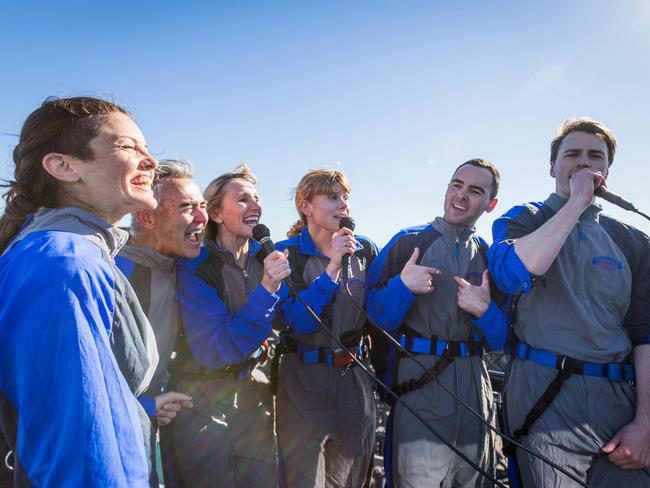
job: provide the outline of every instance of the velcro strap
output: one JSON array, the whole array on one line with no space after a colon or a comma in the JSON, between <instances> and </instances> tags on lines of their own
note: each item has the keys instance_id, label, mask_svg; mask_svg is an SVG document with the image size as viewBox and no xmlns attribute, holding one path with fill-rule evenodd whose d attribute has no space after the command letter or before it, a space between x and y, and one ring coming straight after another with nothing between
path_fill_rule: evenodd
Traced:
<instances>
[{"instance_id":1,"label":"velcro strap","mask_svg":"<svg viewBox=\"0 0 650 488\"><path fill-rule=\"evenodd\" d=\"M567 370L574 374L599 377L606 377L614 381L634 382L635 378L634 366L630 363L626 362L604 363L595 363L579 360L542 349L534 348L523 342L519 342L515 349L515 357L522 359L526 359L548 367L560 370Z\"/></svg>"},{"instance_id":2,"label":"velcro strap","mask_svg":"<svg viewBox=\"0 0 650 488\"><path fill-rule=\"evenodd\" d=\"M483 354L483 348L480 342L472 341L449 341L440 339L435 336L428 338L402 334L399 338L400 345L409 352L416 354L427 354L442 357L462 357L477 356Z\"/></svg>"}]
</instances>

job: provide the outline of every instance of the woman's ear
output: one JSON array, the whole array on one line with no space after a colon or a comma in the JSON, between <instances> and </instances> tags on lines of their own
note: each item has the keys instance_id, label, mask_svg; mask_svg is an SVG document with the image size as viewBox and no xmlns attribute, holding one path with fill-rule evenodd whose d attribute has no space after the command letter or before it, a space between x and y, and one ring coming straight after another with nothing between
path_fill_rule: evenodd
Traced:
<instances>
[{"instance_id":1,"label":"woman's ear","mask_svg":"<svg viewBox=\"0 0 650 488\"><path fill-rule=\"evenodd\" d=\"M311 216L312 212L313 212L311 204L306 200L302 200L299 205L300 212L305 216Z\"/></svg>"},{"instance_id":2,"label":"woman's ear","mask_svg":"<svg viewBox=\"0 0 650 488\"><path fill-rule=\"evenodd\" d=\"M42 166L51 176L58 180L66 182L76 182L81 178L75 169L76 158L59 153L47 153L42 160Z\"/></svg>"}]
</instances>

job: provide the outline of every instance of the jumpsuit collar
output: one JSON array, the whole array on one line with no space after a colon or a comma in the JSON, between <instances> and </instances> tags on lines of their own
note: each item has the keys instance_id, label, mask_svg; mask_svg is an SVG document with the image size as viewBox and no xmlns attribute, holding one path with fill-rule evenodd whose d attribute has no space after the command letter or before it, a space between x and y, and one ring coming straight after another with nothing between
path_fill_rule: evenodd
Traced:
<instances>
[{"instance_id":1,"label":"jumpsuit collar","mask_svg":"<svg viewBox=\"0 0 650 488\"><path fill-rule=\"evenodd\" d=\"M555 212L558 212L566 203L568 199L561 196L556 193L552 193L547 199L544 203L548 207ZM592 220L597 219L598 215L602 211L602 207L597 204L592 202L583 212L580 217L579 221Z\"/></svg>"},{"instance_id":2,"label":"jumpsuit collar","mask_svg":"<svg viewBox=\"0 0 650 488\"><path fill-rule=\"evenodd\" d=\"M96 245L107 255L113 258L127 242L129 235L127 231L112 225L96 215L86 210L74 207L58 208L48 208L42 207L33 216L29 216L29 221L21 230L12 242L16 242L32 232L49 230L69 232L81 235Z\"/></svg>"},{"instance_id":3,"label":"jumpsuit collar","mask_svg":"<svg viewBox=\"0 0 650 488\"><path fill-rule=\"evenodd\" d=\"M209 240L204 240L204 245L208 251L224 256L226 260L230 260L235 264L235 258L231 251L223 248L218 245L215 240ZM253 239L249 239L249 251L247 261L256 256L261 249L261 244L257 241Z\"/></svg>"},{"instance_id":4,"label":"jumpsuit collar","mask_svg":"<svg viewBox=\"0 0 650 488\"><path fill-rule=\"evenodd\" d=\"M120 255L138 264L151 268L169 272L173 270L179 258L166 256L148 247L131 245L127 244L120 253Z\"/></svg>"},{"instance_id":5,"label":"jumpsuit collar","mask_svg":"<svg viewBox=\"0 0 650 488\"><path fill-rule=\"evenodd\" d=\"M441 234L447 236L453 237L459 241L464 242L470 239L470 238L475 232L475 227L469 228L459 227L451 224L446 221L441 217L437 217L431 223L432 228Z\"/></svg>"}]
</instances>

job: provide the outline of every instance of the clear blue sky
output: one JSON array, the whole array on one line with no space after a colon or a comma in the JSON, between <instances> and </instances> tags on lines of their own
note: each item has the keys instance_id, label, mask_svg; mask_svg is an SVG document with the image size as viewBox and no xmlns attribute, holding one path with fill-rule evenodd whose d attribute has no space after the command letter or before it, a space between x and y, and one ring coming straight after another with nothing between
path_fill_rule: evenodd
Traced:
<instances>
[{"instance_id":1,"label":"clear blue sky","mask_svg":"<svg viewBox=\"0 0 650 488\"><path fill-rule=\"evenodd\" d=\"M548 174L548 144L556 128L570 115L590 115L609 124L620 141L608 185L650 213L648 137L650 109L650 3L644 0L512 1L465 1L353 0L266 2L261 1L197 2L3 2L0 11L1 66L0 87L0 179L11 176L11 153L24 118L49 95L90 95L110 97L133 112L157 157L183 157L193 162L200 186L245 160L259 177L265 221L278 241L297 217L288 193L308 169L333 165L346 173L353 185L351 200L358 231L375 239L381 247L398 228L427 222L441 213L444 190L455 166L471 157L484 157L496 163L503 173L501 201L493 213L479 221L478 230L490 241L491 219L519 202L544 199L554 186ZM650 233L650 223L605 204L606 211Z\"/></svg>"}]
</instances>

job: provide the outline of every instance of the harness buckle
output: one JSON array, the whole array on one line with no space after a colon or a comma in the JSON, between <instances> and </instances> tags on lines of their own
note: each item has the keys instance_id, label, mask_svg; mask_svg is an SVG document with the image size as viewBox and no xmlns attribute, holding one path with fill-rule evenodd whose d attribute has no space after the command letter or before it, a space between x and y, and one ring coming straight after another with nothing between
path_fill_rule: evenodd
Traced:
<instances>
[{"instance_id":1,"label":"harness buckle","mask_svg":"<svg viewBox=\"0 0 650 488\"><path fill-rule=\"evenodd\" d=\"M10 457L14 456L13 455L13 450L10 450L5 457L4 462L5 465L8 470L13 471L14 471L14 467L13 465L9 463Z\"/></svg>"}]
</instances>

